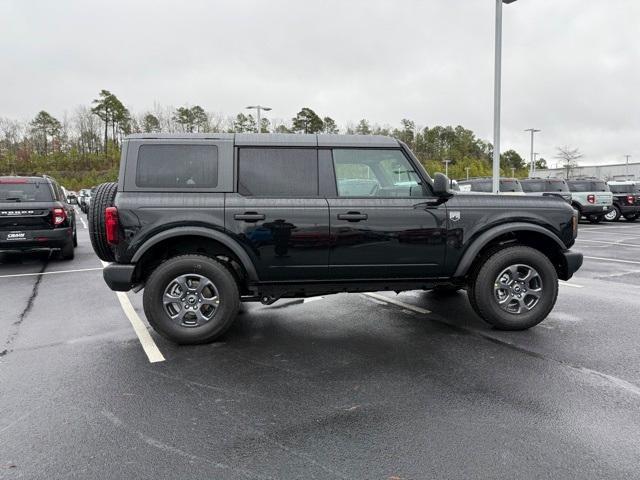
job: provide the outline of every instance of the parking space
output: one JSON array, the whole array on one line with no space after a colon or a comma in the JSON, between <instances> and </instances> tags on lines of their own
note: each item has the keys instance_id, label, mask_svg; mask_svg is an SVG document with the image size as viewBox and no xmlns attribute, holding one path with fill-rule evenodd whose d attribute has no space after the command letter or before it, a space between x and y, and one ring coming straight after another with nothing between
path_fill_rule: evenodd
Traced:
<instances>
[{"instance_id":1,"label":"parking space","mask_svg":"<svg viewBox=\"0 0 640 480\"><path fill-rule=\"evenodd\" d=\"M640 448L640 365L638 315L640 308L640 224L581 225L577 249L586 255L584 267L561 288L557 306L545 322L526 332L497 332L476 318L463 291L445 298L426 292L333 295L308 301L282 300L270 306L248 304L222 343L180 348L150 331L150 340L163 358L154 362L133 327L136 317L144 321L140 294L126 294L124 303L103 284L100 262L91 250L86 229L79 228L79 244L74 261L61 261L42 255L0 257L0 286L3 300L0 315L0 478L393 478L631 478L637 476L637 453Z\"/></svg>"}]
</instances>

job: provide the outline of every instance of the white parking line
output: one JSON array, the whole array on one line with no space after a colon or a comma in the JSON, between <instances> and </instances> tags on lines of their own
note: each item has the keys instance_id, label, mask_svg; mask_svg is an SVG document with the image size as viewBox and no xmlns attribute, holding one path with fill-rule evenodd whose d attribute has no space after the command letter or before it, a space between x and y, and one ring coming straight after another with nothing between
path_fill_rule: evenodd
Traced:
<instances>
[{"instance_id":1,"label":"white parking line","mask_svg":"<svg viewBox=\"0 0 640 480\"><path fill-rule=\"evenodd\" d=\"M604 257L600 257L584 256L585 260L586 259L601 261L605 261L609 262L620 263L631 264L640 265L640 261L634 261L618 259Z\"/></svg>"},{"instance_id":2,"label":"white parking line","mask_svg":"<svg viewBox=\"0 0 640 480\"><path fill-rule=\"evenodd\" d=\"M83 228L87 229L87 225L85 221L81 215L79 217L83 226Z\"/></svg>"},{"instance_id":3,"label":"white parking line","mask_svg":"<svg viewBox=\"0 0 640 480\"><path fill-rule=\"evenodd\" d=\"M618 226L614 225L605 227L604 226L594 227L582 225L579 227L579 231L585 231L602 230L623 229L627 229L638 228L638 226L636 225L622 225Z\"/></svg>"},{"instance_id":4,"label":"white parking line","mask_svg":"<svg viewBox=\"0 0 640 480\"><path fill-rule=\"evenodd\" d=\"M559 285L564 286L575 288L584 288L584 286L576 284L569 283L561 281L559 281Z\"/></svg>"},{"instance_id":5,"label":"white parking line","mask_svg":"<svg viewBox=\"0 0 640 480\"><path fill-rule=\"evenodd\" d=\"M129 320L150 363L153 363L165 361L165 358L155 343L144 323L138 315L125 292L116 292L118 299L125 314ZM108 266L107 262L101 261L103 267Z\"/></svg>"},{"instance_id":6,"label":"white parking line","mask_svg":"<svg viewBox=\"0 0 640 480\"><path fill-rule=\"evenodd\" d=\"M616 242L611 242L599 240L593 240L581 239L579 238L575 241L580 242L585 242L603 244L618 246L622 246L640 248L640 245Z\"/></svg>"},{"instance_id":7,"label":"white parking line","mask_svg":"<svg viewBox=\"0 0 640 480\"><path fill-rule=\"evenodd\" d=\"M396 305L408 310L419 313L424 314L430 314L431 312L429 310L397 300L386 296L375 293L365 293L363 294L372 298L380 300L384 302Z\"/></svg>"},{"instance_id":8,"label":"white parking line","mask_svg":"<svg viewBox=\"0 0 640 480\"><path fill-rule=\"evenodd\" d=\"M80 272L93 271L102 270L102 267L95 267L97 268L74 269L70 270L52 271L31 273L13 274L4 275L0 275L0 278L25 277L28 276L48 275L55 274L71 273Z\"/></svg>"}]
</instances>

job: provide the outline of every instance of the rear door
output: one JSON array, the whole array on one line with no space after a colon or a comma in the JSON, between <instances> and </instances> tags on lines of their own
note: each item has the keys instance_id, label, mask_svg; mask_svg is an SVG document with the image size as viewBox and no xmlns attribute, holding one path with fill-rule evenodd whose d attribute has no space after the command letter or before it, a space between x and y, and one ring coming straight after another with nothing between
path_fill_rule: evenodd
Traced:
<instances>
[{"instance_id":1,"label":"rear door","mask_svg":"<svg viewBox=\"0 0 640 480\"><path fill-rule=\"evenodd\" d=\"M237 148L237 193L227 194L225 202L225 227L245 248L254 261L261 281L313 280L326 278L328 267L329 235L329 211L326 199L319 196L318 151L316 147L270 147L249 146Z\"/></svg>"},{"instance_id":2,"label":"rear door","mask_svg":"<svg viewBox=\"0 0 640 480\"><path fill-rule=\"evenodd\" d=\"M332 244L329 259L329 267L332 278L352 279L361 278L428 278L442 275L445 256L447 212L444 204L428 205L434 198L428 186L423 183L410 159L399 149L333 148L332 161L336 178L336 195L328 199L330 215Z\"/></svg>"}]
</instances>

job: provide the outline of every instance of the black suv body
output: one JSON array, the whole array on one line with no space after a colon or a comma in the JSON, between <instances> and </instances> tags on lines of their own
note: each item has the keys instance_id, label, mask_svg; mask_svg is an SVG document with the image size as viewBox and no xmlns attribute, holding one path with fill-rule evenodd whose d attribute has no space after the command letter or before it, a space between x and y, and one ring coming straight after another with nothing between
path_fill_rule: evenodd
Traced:
<instances>
[{"instance_id":1,"label":"black suv body","mask_svg":"<svg viewBox=\"0 0 640 480\"><path fill-rule=\"evenodd\" d=\"M75 210L68 202L61 188L54 179L47 177L34 177L4 176L0 179L0 251L24 251L40 249L60 250L61 257L71 259L74 255L74 248L77 244Z\"/></svg>"},{"instance_id":2,"label":"black suv body","mask_svg":"<svg viewBox=\"0 0 640 480\"><path fill-rule=\"evenodd\" d=\"M438 173L433 180L405 145L390 137L323 135L220 134L175 136L139 135L128 137L124 142L118 183L98 186L89 214L89 230L94 248L102 259L113 262L104 269L104 279L113 290L145 289L145 312L153 328L178 343L197 343L214 339L226 330L241 300L258 300L268 304L282 297L302 297L322 294L384 290L432 289L438 293L466 288L475 310L497 328L518 329L531 327L546 317L555 302L558 278L569 279L582 263L582 255L569 250L577 235L577 215L562 199L458 193L450 190L450 180Z\"/></svg>"},{"instance_id":3,"label":"black suv body","mask_svg":"<svg viewBox=\"0 0 640 480\"><path fill-rule=\"evenodd\" d=\"M610 221L617 221L620 217L624 217L628 221L636 221L640 216L640 184L634 181L610 181L608 184L613 196L613 209L604 216L605 220Z\"/></svg>"},{"instance_id":4,"label":"black suv body","mask_svg":"<svg viewBox=\"0 0 640 480\"><path fill-rule=\"evenodd\" d=\"M572 196L567 183L564 179L558 178L528 178L520 180L523 190L527 195L536 196L556 196L571 204L572 200Z\"/></svg>"}]
</instances>

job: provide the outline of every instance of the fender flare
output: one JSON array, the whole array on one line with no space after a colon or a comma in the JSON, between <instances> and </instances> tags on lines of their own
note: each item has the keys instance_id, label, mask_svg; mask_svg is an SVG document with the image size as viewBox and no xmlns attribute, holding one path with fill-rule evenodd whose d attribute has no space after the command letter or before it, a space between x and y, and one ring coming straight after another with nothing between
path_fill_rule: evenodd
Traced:
<instances>
[{"instance_id":1,"label":"fender flare","mask_svg":"<svg viewBox=\"0 0 640 480\"><path fill-rule=\"evenodd\" d=\"M130 262L137 263L148 250L155 245L167 239L182 236L198 236L208 238L217 241L230 249L238 258L246 271L250 281L255 282L259 281L258 275L254 265L247 253L240 244L225 234L217 230L200 227L175 227L159 233L144 242L137 250Z\"/></svg>"},{"instance_id":2,"label":"fender flare","mask_svg":"<svg viewBox=\"0 0 640 480\"><path fill-rule=\"evenodd\" d=\"M557 244L560 251L566 251L567 248L558 236L545 228L538 225L522 222L504 224L493 227L479 235L467 249L463 255L454 273L454 277L462 277L466 275L476 257L487 244L496 238L505 233L516 231L529 231L543 234Z\"/></svg>"}]
</instances>

